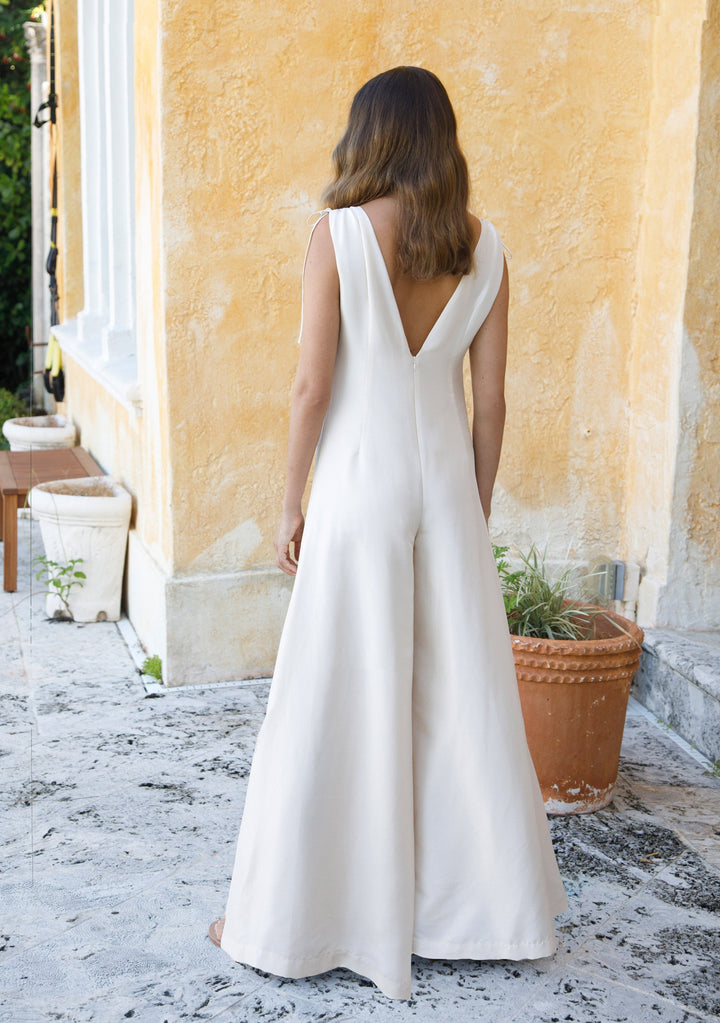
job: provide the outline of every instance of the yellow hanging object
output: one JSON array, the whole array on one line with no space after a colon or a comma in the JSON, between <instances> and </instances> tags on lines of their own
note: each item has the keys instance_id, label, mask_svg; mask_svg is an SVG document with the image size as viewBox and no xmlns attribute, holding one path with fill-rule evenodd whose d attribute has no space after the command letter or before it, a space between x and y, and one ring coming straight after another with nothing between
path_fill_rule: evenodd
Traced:
<instances>
[{"instance_id":1,"label":"yellow hanging object","mask_svg":"<svg viewBox=\"0 0 720 1023\"><path fill-rule=\"evenodd\" d=\"M51 377L57 377L62 367L62 359L60 345L55 335L51 331L48 346L48 356L45 368L49 368Z\"/></svg>"},{"instance_id":2,"label":"yellow hanging object","mask_svg":"<svg viewBox=\"0 0 720 1023\"><path fill-rule=\"evenodd\" d=\"M45 366L43 377L46 389L49 393L53 394L57 401L64 401L64 374L62 368L62 357L59 342L51 330L49 337Z\"/></svg>"}]
</instances>

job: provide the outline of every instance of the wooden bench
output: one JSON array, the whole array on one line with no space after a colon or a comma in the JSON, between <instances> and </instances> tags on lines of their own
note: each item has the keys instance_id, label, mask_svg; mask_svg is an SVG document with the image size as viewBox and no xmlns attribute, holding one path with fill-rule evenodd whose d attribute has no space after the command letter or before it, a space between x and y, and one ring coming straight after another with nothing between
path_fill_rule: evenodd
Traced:
<instances>
[{"instance_id":1,"label":"wooden bench","mask_svg":"<svg viewBox=\"0 0 720 1023\"><path fill-rule=\"evenodd\" d=\"M2 504L0 519L0 535L4 548L4 591L13 591L17 590L17 508L25 504L29 490L36 484L60 480L105 475L89 453L83 448L78 446L71 448L18 452L0 451L0 489Z\"/></svg>"}]
</instances>

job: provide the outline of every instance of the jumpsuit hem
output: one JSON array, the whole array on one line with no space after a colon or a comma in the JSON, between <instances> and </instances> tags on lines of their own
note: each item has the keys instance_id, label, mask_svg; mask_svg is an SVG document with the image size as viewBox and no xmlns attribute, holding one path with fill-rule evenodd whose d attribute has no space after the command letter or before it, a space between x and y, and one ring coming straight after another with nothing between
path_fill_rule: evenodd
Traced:
<instances>
[{"instance_id":1,"label":"jumpsuit hem","mask_svg":"<svg viewBox=\"0 0 720 1023\"><path fill-rule=\"evenodd\" d=\"M389 998L406 1000L411 998L411 983L399 984L382 972L366 957L346 949L327 950L310 956L286 956L262 947L229 941L222 944L223 950L236 962L288 979L303 979L340 967L346 968L372 982ZM536 959L552 955L558 948L558 937L554 934L535 941L527 940L511 943L493 940L472 943L430 939L414 937L411 953L425 959L446 960L509 960L516 961Z\"/></svg>"},{"instance_id":2,"label":"jumpsuit hem","mask_svg":"<svg viewBox=\"0 0 720 1023\"><path fill-rule=\"evenodd\" d=\"M367 957L345 949L326 950L311 956L288 956L280 954L266 948L230 941L221 945L224 951L235 961L274 975L295 980L317 975L338 967L344 967L372 982L389 998L406 1000L411 998L411 986L410 979L405 983L399 983L386 975Z\"/></svg>"}]
</instances>

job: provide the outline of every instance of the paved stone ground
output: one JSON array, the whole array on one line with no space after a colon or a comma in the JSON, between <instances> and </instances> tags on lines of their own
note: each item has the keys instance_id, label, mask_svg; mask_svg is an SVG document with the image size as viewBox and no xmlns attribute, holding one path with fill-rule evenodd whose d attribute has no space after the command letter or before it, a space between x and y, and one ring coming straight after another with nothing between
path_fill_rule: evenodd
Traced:
<instances>
[{"instance_id":1,"label":"paved stone ground","mask_svg":"<svg viewBox=\"0 0 720 1023\"><path fill-rule=\"evenodd\" d=\"M530 962L413 960L413 999L394 1002L352 972L339 968L307 980L289 981L234 963L206 937L208 923L223 912L252 751L268 693L268 682L169 690L145 685L115 624L53 624L44 618L42 597L30 594L30 543L40 544L28 519L21 521L20 592L0 595L0 679L3 848L1 861L0 1022L21 1023L137 1020L141 1023L205 1020L301 1023L383 1023L389 1021L524 1023L618 1021L675 1023L716 1019L720 1013L720 781L631 700L627 719L617 793L609 808L590 814L551 818L553 840L571 904L556 922L562 945L554 956Z\"/></svg>"}]
</instances>

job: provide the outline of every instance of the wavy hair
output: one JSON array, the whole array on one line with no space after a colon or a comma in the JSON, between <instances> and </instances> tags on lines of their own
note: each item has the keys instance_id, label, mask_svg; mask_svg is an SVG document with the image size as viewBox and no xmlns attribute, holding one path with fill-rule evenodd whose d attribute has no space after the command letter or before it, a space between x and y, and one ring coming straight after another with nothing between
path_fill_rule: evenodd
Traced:
<instances>
[{"instance_id":1,"label":"wavy hair","mask_svg":"<svg viewBox=\"0 0 720 1023\"><path fill-rule=\"evenodd\" d=\"M447 93L439 79L431 72L418 67L402 66L383 72L367 82L353 98L346 130L333 152L334 179L325 189L322 200L330 209L357 206L390 194L398 200L398 269L416 279L424 281L443 274L468 274L472 267L472 231L468 217L469 181L467 163L458 142L456 118Z\"/></svg>"}]
</instances>

